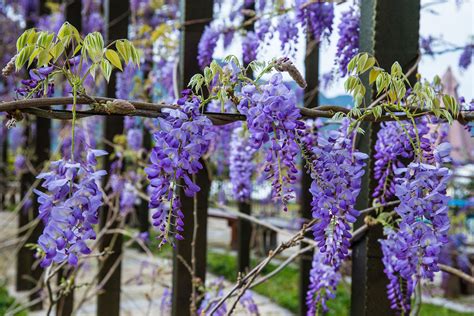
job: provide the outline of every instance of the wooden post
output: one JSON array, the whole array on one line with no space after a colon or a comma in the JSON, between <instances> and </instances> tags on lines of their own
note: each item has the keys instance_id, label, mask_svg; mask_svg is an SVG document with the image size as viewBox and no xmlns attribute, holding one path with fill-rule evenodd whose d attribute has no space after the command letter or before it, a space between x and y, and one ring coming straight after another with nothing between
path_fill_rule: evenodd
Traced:
<instances>
[{"instance_id":1,"label":"wooden post","mask_svg":"<svg viewBox=\"0 0 474 316\"><path fill-rule=\"evenodd\" d=\"M82 16L80 13L82 10L82 0L70 0L65 3L65 20L75 27L81 34L82 31ZM72 288L67 295L65 294L61 297L59 299L56 306L56 315L61 316L68 316L72 314L74 301L74 289ZM74 267L65 267L58 272L57 281L58 285L60 285L63 279L69 279L74 270Z\"/></svg>"},{"instance_id":2,"label":"wooden post","mask_svg":"<svg viewBox=\"0 0 474 316\"><path fill-rule=\"evenodd\" d=\"M24 245L31 243L36 243L43 230L43 224L41 221L30 231L19 232L19 238L23 239L27 236L23 246L19 251L17 258L17 270L16 287L18 291L31 290L36 287L42 276L43 270L36 261L35 251L31 249L27 249ZM51 123L49 119L36 117L36 134L33 134L32 126L35 122L35 120L27 120L27 125L25 130L27 142L26 148L34 148L34 155L31 159L31 163L37 170L41 170L45 162L49 160L50 145L50 136L49 134ZM35 195L33 193L30 198L32 199L31 207L27 209L23 208L19 211L18 220L19 227L23 227L39 216L39 206ZM20 189L22 198L24 197L35 181L35 175L28 170L22 175ZM26 27L30 28L34 27L34 20L31 18L38 13L43 14L47 13L44 1L40 1L40 5L39 12L26 12ZM30 301L37 300L40 296L40 290L30 293ZM30 307L31 310L38 310L42 309L42 300Z\"/></svg>"},{"instance_id":3,"label":"wooden post","mask_svg":"<svg viewBox=\"0 0 474 316\"><path fill-rule=\"evenodd\" d=\"M238 235L237 242L238 262L237 266L238 270L237 272L245 272L249 269L250 265L250 247L252 232L252 224L247 220L238 217ZM252 209L250 200L243 202L238 202L238 208L239 212L250 215ZM248 4L245 0L244 8L247 10L255 10L255 3L256 2L252 1ZM254 25L253 23L245 27L247 31L254 31ZM252 71L249 67L249 70L246 76L253 77ZM250 19L250 16L245 15L244 22ZM247 67L246 63L244 66Z\"/></svg>"},{"instance_id":4,"label":"wooden post","mask_svg":"<svg viewBox=\"0 0 474 316\"><path fill-rule=\"evenodd\" d=\"M308 33L306 41L305 70L305 78L307 85L304 94L304 107L315 107L319 105L318 91L319 79L319 46L310 33ZM308 290L310 278L310 272L312 265L313 250L307 252L300 257L299 266L300 271L299 280L299 315L307 315L306 294ZM309 190L311 185L312 179L305 166L306 162L302 159L302 168L300 205L301 218L308 222L312 217L311 206L312 196ZM311 231L307 233L307 238L312 238ZM307 247L303 243L301 247Z\"/></svg>"},{"instance_id":5,"label":"wooden post","mask_svg":"<svg viewBox=\"0 0 474 316\"><path fill-rule=\"evenodd\" d=\"M372 53L377 59L381 67L389 70L393 62L398 61L406 71L412 66L416 59L418 52L420 5L420 0L363 0L361 4L360 51ZM383 271L382 254L379 239L383 238L383 233L381 225L371 227L368 233L353 246L352 259L353 263L352 272L351 316L374 315L394 315L395 311L390 308L390 303L387 297L386 285L389 283ZM372 206L372 194L376 185L372 172L375 162L372 156L373 150L380 125L373 123L366 123L362 127L366 132L364 136L360 136L358 140L358 149L370 155L363 181L362 189L356 205L358 210ZM364 223L362 215L355 226L356 228ZM372 91L365 78L366 91ZM367 105L372 99L368 93Z\"/></svg>"},{"instance_id":6,"label":"wooden post","mask_svg":"<svg viewBox=\"0 0 474 316\"><path fill-rule=\"evenodd\" d=\"M183 234L184 240L177 241L174 253L173 268L172 311L172 315L177 316L185 316L190 315L190 300L192 292L192 277L182 260L191 266L192 248L192 239L194 227L194 218L193 214L194 206L194 198L186 197L181 193L182 209L185 215L184 222L185 229ZM196 73L200 72L196 58L197 56L197 47L205 25L204 23L193 23L186 25L187 21L206 19L211 19L213 11L213 0L207 0L197 1L191 0L180 0L181 24L182 26L180 42L179 76L179 85L181 89L186 87L191 77ZM196 277L205 284L207 243L207 221L208 199L210 187L210 182L208 173L204 163L204 168L195 176L197 184L201 189L197 194L196 198L197 202L197 237L195 245Z\"/></svg>"},{"instance_id":7,"label":"wooden post","mask_svg":"<svg viewBox=\"0 0 474 316\"><path fill-rule=\"evenodd\" d=\"M118 316L120 313L121 270L122 250L123 238L122 234L105 234L101 240L100 245L100 251L107 249L113 251L100 263L98 283L100 283L105 280L101 289L102 291L98 297L97 315L103 315ZM107 29L106 42L108 43L114 40L128 37L129 11L129 0L107 0L105 3L105 12ZM122 134L123 130L123 118L119 117L107 116L105 122L105 137L109 142L113 142L114 136ZM113 216L113 212L106 204L102 209L100 215L100 229L104 229L108 220ZM107 97L115 97L116 83L116 71L114 71L107 86L106 93ZM109 153L105 158L105 169L110 173L110 168L113 161L110 157L113 152L113 147L106 145L106 149ZM120 222L116 219L108 229L118 228ZM109 173L105 180L108 181Z\"/></svg>"}]
</instances>

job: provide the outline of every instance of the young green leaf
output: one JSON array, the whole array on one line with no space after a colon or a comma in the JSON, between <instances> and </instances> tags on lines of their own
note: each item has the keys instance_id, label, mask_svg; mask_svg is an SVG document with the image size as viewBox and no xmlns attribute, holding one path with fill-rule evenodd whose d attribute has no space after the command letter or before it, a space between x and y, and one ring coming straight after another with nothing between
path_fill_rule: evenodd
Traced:
<instances>
[{"instance_id":1,"label":"young green leaf","mask_svg":"<svg viewBox=\"0 0 474 316\"><path fill-rule=\"evenodd\" d=\"M105 53L107 60L109 60L111 64L122 71L124 71L123 70L119 55L113 50L111 49L107 49Z\"/></svg>"}]
</instances>

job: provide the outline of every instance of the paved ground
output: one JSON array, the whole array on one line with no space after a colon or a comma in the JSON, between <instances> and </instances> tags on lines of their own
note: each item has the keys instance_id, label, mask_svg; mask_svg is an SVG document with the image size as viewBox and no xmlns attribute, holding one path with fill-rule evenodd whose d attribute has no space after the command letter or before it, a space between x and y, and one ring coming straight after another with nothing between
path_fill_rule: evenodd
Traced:
<instances>
[{"instance_id":1,"label":"paved ground","mask_svg":"<svg viewBox=\"0 0 474 316\"><path fill-rule=\"evenodd\" d=\"M122 287L121 304L122 315L131 315L135 316L146 315L169 315L168 311L162 310L161 303L164 291L171 283L172 264L170 260L144 254L133 249L126 249L122 266L122 277L123 283ZM13 246L2 248L0 243L0 282L6 281L11 295L15 296L20 302L28 302L25 293L18 293L14 291L15 263L15 257L10 254L15 250ZM227 227L225 221L217 220L211 220L209 224L210 237L223 247L229 245L231 232L221 227ZM266 297L253 293L254 298L259 308L261 315L292 315L290 312L273 303ZM96 299L93 293L86 293L84 287L75 291L75 303L82 301L84 297L91 297L81 305L76 315L95 315ZM77 284L86 284L92 281L97 270L96 259L89 259L77 279ZM16 219L0 211L0 227L2 227L2 236L15 233ZM248 315L242 308L236 311L236 315ZM30 313L30 315L44 315L45 311ZM208 274L208 281L214 280L216 276ZM233 285L227 282L225 292Z\"/></svg>"}]
</instances>

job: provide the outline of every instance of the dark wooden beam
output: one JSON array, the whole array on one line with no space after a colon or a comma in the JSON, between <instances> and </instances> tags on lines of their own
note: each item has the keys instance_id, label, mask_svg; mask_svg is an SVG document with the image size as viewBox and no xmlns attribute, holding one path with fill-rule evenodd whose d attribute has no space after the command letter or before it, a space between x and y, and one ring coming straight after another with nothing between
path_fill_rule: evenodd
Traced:
<instances>
[{"instance_id":1,"label":"dark wooden beam","mask_svg":"<svg viewBox=\"0 0 474 316\"><path fill-rule=\"evenodd\" d=\"M394 61L398 61L406 71L414 64L417 57L418 51L420 8L420 0L362 0L361 5L361 18L360 51L370 53L374 55L382 68L389 70ZM353 246L352 259L353 264L352 269L351 316L374 315L394 315L395 311L390 309L390 303L387 297L386 285L389 283L383 271L382 254L379 241L383 236L383 228L379 225L372 226L364 238L362 238ZM363 186L356 205L358 210L372 206L372 196L376 183L373 177L373 170L375 161L372 156L377 134L380 128L380 123L364 123L362 127L367 133L358 139L358 149L369 154L370 158L367 164L366 173L363 178ZM356 228L364 223L362 216L356 224ZM365 77L365 84L368 91L372 91L370 87ZM373 99L368 92L367 105Z\"/></svg>"},{"instance_id":2,"label":"dark wooden beam","mask_svg":"<svg viewBox=\"0 0 474 316\"><path fill-rule=\"evenodd\" d=\"M307 85L304 95L303 106L310 107L315 107L319 105L319 95L318 91L319 79L319 46L309 33L306 40L305 71L305 78ZM299 277L299 315L307 315L306 294L308 290L310 279L310 272L312 265L313 250L304 253L300 258L299 265L300 272ZM312 196L309 191L312 181L311 177L306 168L304 159L303 158L301 167L303 171L301 179L300 208L300 213L303 220L308 221L312 218L311 206ZM307 237L312 239L312 234L309 230ZM302 244L301 247L307 246Z\"/></svg>"},{"instance_id":3,"label":"dark wooden beam","mask_svg":"<svg viewBox=\"0 0 474 316\"><path fill-rule=\"evenodd\" d=\"M193 286L192 277L180 258L191 267L192 247L192 239L194 227L194 220L193 211L195 207L193 198L186 197L181 193L182 208L185 215L184 223L185 230L183 234L184 240L177 241L174 253L173 270L172 315L177 316L186 316L190 315L190 302ZM212 18L213 8L213 0L207 0L198 1L190 0L180 0L181 25L185 25L181 31L180 37L179 84L180 89L186 87L191 77L200 71L197 61L197 47L205 25L202 23L185 24L188 21ZM195 277L199 278L202 283L205 283L206 269L207 241L207 219L208 201L210 186L210 181L206 166L195 176L197 184L201 189L196 196L197 204L197 237L195 247L196 273Z\"/></svg>"},{"instance_id":4,"label":"dark wooden beam","mask_svg":"<svg viewBox=\"0 0 474 316\"><path fill-rule=\"evenodd\" d=\"M100 251L107 249L113 252L100 263L98 283L107 278L98 297L97 315L103 315L118 316L120 312L121 272L121 262L123 239L122 234L105 234L100 243ZM128 37L129 14L129 0L107 0L105 3L105 19L107 27L106 34L106 43L110 42L114 40ZM115 136L123 133L123 118L108 116L105 122L105 139L112 143ZM104 228L109 220L113 215L113 211L108 206L104 206L101 210L100 217L100 229ZM106 97L115 97L116 85L116 71L114 71L107 86L106 93ZM105 149L110 153L105 158L104 168L109 172L105 180L107 182L110 175L112 161L111 156L114 150L110 145L106 145ZM119 220L114 220L109 228L110 229L118 228L120 224Z\"/></svg>"},{"instance_id":5,"label":"dark wooden beam","mask_svg":"<svg viewBox=\"0 0 474 316\"><path fill-rule=\"evenodd\" d=\"M28 118L25 130L27 142L25 146L26 151L33 147L33 155L27 155L31 160L32 165L38 170L42 169L44 163L49 160L50 145L50 137L49 133L51 124L50 120L38 117L35 119ZM32 290L36 287L42 276L43 270L36 261L34 250L23 246L19 251L17 258L17 270L16 287L18 291ZM19 227L23 227L39 216L39 206L36 197L33 193L31 197L32 202L30 207L21 209L18 216L18 221ZM23 238L27 237L23 244L37 243L38 239L42 232L44 227L41 221L30 231L24 231L19 233L19 238ZM20 185L21 196L24 197L33 185L36 175L28 170L21 176ZM27 29L35 26L35 17L39 14L46 14L47 12L44 0L42 0L39 5L38 12L27 12L25 17ZM40 298L40 291L33 291L30 295L30 301ZM42 300L30 307L31 310L38 310L42 309ZM36 131L34 135L32 125L36 123Z\"/></svg>"},{"instance_id":6,"label":"dark wooden beam","mask_svg":"<svg viewBox=\"0 0 474 316\"><path fill-rule=\"evenodd\" d=\"M251 250L250 247L252 232L252 226L251 222L241 218L238 218L238 229L237 248L238 256L237 254L238 262L237 267L239 272L245 272L249 269L250 265L251 256L250 255ZM250 201L238 202L238 210L245 214L250 215L252 209ZM256 2L252 1L243 5L246 10L255 10L255 3ZM254 31L254 23L245 26L246 31ZM249 77L253 76L251 69L249 67L247 75ZM250 16L245 16L244 22L250 19ZM248 66L244 63L244 67Z\"/></svg>"}]
</instances>

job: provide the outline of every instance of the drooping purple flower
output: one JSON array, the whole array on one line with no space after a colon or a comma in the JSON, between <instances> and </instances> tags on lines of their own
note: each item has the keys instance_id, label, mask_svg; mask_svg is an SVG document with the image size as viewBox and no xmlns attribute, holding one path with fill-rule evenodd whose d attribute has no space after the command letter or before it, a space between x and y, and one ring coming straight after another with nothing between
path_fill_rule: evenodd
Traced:
<instances>
[{"instance_id":1,"label":"drooping purple flower","mask_svg":"<svg viewBox=\"0 0 474 316\"><path fill-rule=\"evenodd\" d=\"M297 107L295 94L282 83L282 74L278 73L272 76L268 84L259 86L259 90L253 85L247 85L242 88L242 99L238 107L239 112L246 115L248 129L250 133L249 145L256 149L260 148L263 144L270 143L265 153L265 166L264 170L268 179L272 179L273 199L282 203L284 210L287 210L287 203L294 198L293 185L297 179L296 159L299 152L299 147L295 139L297 130L301 129L305 126L299 119L301 115Z\"/></svg>"},{"instance_id":2,"label":"drooping purple flower","mask_svg":"<svg viewBox=\"0 0 474 316\"><path fill-rule=\"evenodd\" d=\"M336 288L341 279L341 274L337 271L337 267L330 265L325 262L325 255L315 250L312 262L312 267L310 271L310 282L306 296L307 316L317 315L320 307L321 307L323 313L328 312L327 301L335 297Z\"/></svg>"},{"instance_id":3,"label":"drooping purple flower","mask_svg":"<svg viewBox=\"0 0 474 316\"><path fill-rule=\"evenodd\" d=\"M96 237L93 225L98 224L98 209L102 204L102 193L97 184L101 177L107 173L103 170L95 171L96 157L107 153L101 150L88 150L86 161L82 163L64 159L52 162L49 171L38 175L38 179L43 179L42 187L47 190L47 193L34 189L38 197L39 209L39 216L45 224L45 229L39 238L38 243L42 251L41 258L41 267L47 267L54 263L61 263L66 261L73 266L77 266L79 255L84 254L89 254L91 251L85 242Z\"/></svg>"},{"instance_id":4,"label":"drooping purple flower","mask_svg":"<svg viewBox=\"0 0 474 316\"><path fill-rule=\"evenodd\" d=\"M243 60L244 64L248 64L252 61L256 60L257 56L257 52L259 47L259 41L255 33L251 31L248 31L242 41Z\"/></svg>"},{"instance_id":5,"label":"drooping purple flower","mask_svg":"<svg viewBox=\"0 0 474 316\"><path fill-rule=\"evenodd\" d=\"M53 66L43 67L37 69L33 69L29 71L30 79L21 80L22 86L16 89L16 91L20 96L40 98L41 97L52 97L54 93L54 83L46 80L53 70Z\"/></svg>"},{"instance_id":6,"label":"drooping purple flower","mask_svg":"<svg viewBox=\"0 0 474 316\"><path fill-rule=\"evenodd\" d=\"M431 35L427 36L420 36L420 47L423 53L427 55L433 55L433 44L435 40L435 38Z\"/></svg>"},{"instance_id":7,"label":"drooping purple flower","mask_svg":"<svg viewBox=\"0 0 474 316\"><path fill-rule=\"evenodd\" d=\"M325 263L337 267L348 255L350 243L350 224L354 223L359 213L354 207L358 195L361 189L361 179L364 173L364 160L368 156L352 149L351 137L347 137L346 124L342 124L341 131L331 131L327 137L320 135L317 141L317 145L311 148L306 148L309 152L310 174L313 180L310 189L312 196L312 216L320 220L313 227L314 238L318 243L319 249L325 258Z\"/></svg>"},{"instance_id":8,"label":"drooping purple flower","mask_svg":"<svg viewBox=\"0 0 474 316\"><path fill-rule=\"evenodd\" d=\"M298 40L298 30L297 23L287 14L283 14L285 15L280 16L277 27L276 28L279 34L279 38L281 45L282 51L290 53L294 50Z\"/></svg>"},{"instance_id":9,"label":"drooping purple flower","mask_svg":"<svg viewBox=\"0 0 474 316\"><path fill-rule=\"evenodd\" d=\"M308 5L308 1L304 0L297 0L295 5L296 7L296 15L298 20L307 30L307 32L312 32L314 39L319 42L324 39L328 39L331 34L333 29L334 11L334 4L329 2L321 1L323 2L316 2Z\"/></svg>"},{"instance_id":10,"label":"drooping purple flower","mask_svg":"<svg viewBox=\"0 0 474 316\"><path fill-rule=\"evenodd\" d=\"M342 14L341 21L338 26L338 30L339 38L337 44L337 50L336 54L340 72L342 77L346 75L347 71L347 66L352 58L358 53L359 49L359 26L360 14L356 8L352 7L347 11Z\"/></svg>"},{"instance_id":11,"label":"drooping purple flower","mask_svg":"<svg viewBox=\"0 0 474 316\"><path fill-rule=\"evenodd\" d=\"M155 144L150 156L150 164L145 170L150 181L151 193L149 207L156 210L152 217L154 226L158 227L161 233L160 237L163 244L171 240L173 244L175 239L182 239L183 223L184 214L181 210L181 204L178 192L178 184L182 181L180 185L187 196L192 196L201 189L192 181L191 176L199 171L203 166L199 160L206 153L213 134L210 129L212 125L211 121L199 112L199 99L189 96L189 91L183 91L183 97L178 101L179 109L167 110L165 118L159 118L160 129L154 133Z\"/></svg>"},{"instance_id":12,"label":"drooping purple flower","mask_svg":"<svg viewBox=\"0 0 474 316\"><path fill-rule=\"evenodd\" d=\"M199 66L203 69L207 66L212 62L212 57L218 41L220 34L218 30L211 26L206 26L203 33L198 46L198 55L197 59L198 59Z\"/></svg>"},{"instance_id":13,"label":"drooping purple flower","mask_svg":"<svg viewBox=\"0 0 474 316\"><path fill-rule=\"evenodd\" d=\"M469 44L471 45L466 45L459 59L459 67L465 70L469 67L472 61L472 58L474 54L474 44Z\"/></svg>"},{"instance_id":14,"label":"drooping purple flower","mask_svg":"<svg viewBox=\"0 0 474 316\"><path fill-rule=\"evenodd\" d=\"M243 128L237 128L233 131L230 146L230 154L229 158L230 162L229 169L229 174L232 185L234 197L237 201L249 201L250 199L252 188L252 175L256 165L253 162L253 157L255 150L249 143L248 137L244 133Z\"/></svg>"},{"instance_id":15,"label":"drooping purple flower","mask_svg":"<svg viewBox=\"0 0 474 316\"><path fill-rule=\"evenodd\" d=\"M412 162L408 166L397 170L398 175L395 193L401 204L394 209L400 218L398 230L386 229L387 240L381 240L384 257L385 270L390 280L388 288L389 297L392 303L392 308L406 312L410 309L410 297L416 284L425 279L432 280L435 272L439 271L438 263L440 254L443 247L448 241L448 233L450 225L448 214L448 199L446 195L447 185L451 172L441 164L448 162L450 146L444 143L437 146L432 163L427 163L416 161ZM403 297L399 277L406 281L408 285L405 298Z\"/></svg>"}]
</instances>

